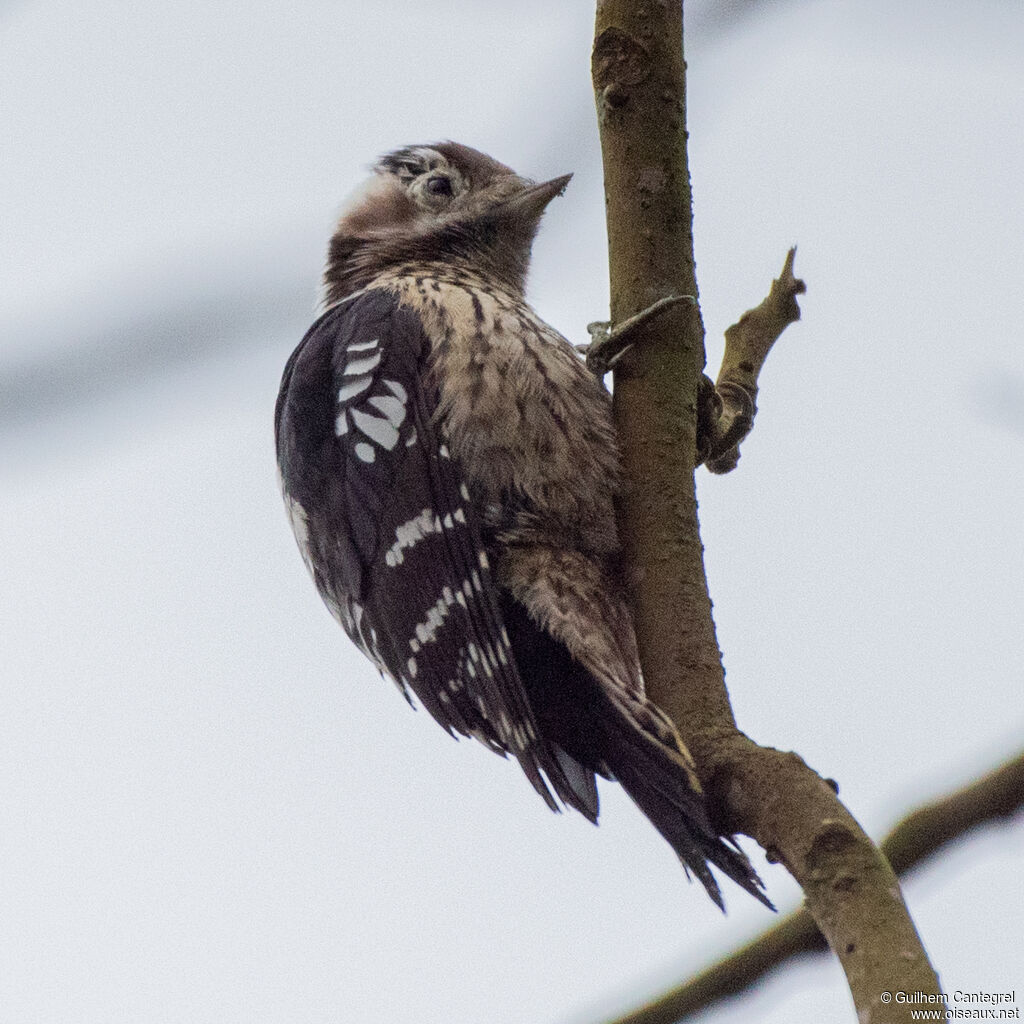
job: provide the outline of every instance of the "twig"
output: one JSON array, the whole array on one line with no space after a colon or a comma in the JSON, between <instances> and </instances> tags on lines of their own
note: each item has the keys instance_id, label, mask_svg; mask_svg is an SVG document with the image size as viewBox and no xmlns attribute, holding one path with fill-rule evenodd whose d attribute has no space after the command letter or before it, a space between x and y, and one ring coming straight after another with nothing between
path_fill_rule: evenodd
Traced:
<instances>
[{"instance_id":1,"label":"twig","mask_svg":"<svg viewBox=\"0 0 1024 1024\"><path fill-rule=\"evenodd\" d=\"M780 277L774 280L767 297L756 307L748 311L725 332L725 349L715 388L719 413L705 428L701 454L710 472L721 474L734 469L739 459L739 444L751 430L756 412L757 380L768 353L785 328L801 318L796 296L805 292L805 283L792 274L796 250L794 246L789 250Z\"/></svg>"},{"instance_id":2,"label":"twig","mask_svg":"<svg viewBox=\"0 0 1024 1024\"><path fill-rule=\"evenodd\" d=\"M824 952L828 948L810 914L802 908L720 961L643 1006L615 1019L611 1024L675 1024L723 1000L740 995L768 975L801 954ZM1024 751L984 777L947 796L913 811L895 826L881 845L895 871L902 876L927 860L943 847L984 824L1008 818L1024 807Z\"/></svg>"}]
</instances>

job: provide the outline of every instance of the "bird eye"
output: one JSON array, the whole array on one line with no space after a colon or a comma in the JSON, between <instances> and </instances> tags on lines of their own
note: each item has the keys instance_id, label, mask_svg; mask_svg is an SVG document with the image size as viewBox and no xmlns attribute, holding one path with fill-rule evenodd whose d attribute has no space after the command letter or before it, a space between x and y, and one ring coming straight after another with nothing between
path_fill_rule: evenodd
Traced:
<instances>
[{"instance_id":1,"label":"bird eye","mask_svg":"<svg viewBox=\"0 0 1024 1024\"><path fill-rule=\"evenodd\" d=\"M452 196L453 194L451 181L448 177L440 175L436 175L428 178L425 188L431 193L440 196Z\"/></svg>"}]
</instances>

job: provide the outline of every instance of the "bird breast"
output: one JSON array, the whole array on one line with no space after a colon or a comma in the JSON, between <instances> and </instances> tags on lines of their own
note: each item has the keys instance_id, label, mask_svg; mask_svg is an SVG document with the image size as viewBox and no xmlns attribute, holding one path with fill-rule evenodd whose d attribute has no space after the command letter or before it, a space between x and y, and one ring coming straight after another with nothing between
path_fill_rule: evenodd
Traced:
<instances>
[{"instance_id":1,"label":"bird breast","mask_svg":"<svg viewBox=\"0 0 1024 1024\"><path fill-rule=\"evenodd\" d=\"M619 488L620 468L608 394L565 339L535 314L523 299L467 275L439 276L396 277L390 284L404 304L419 315L432 346L433 371L439 389L441 429L462 468L470 490L483 506L501 510L503 528L518 534L505 540L541 540L575 549L610 553L618 550L613 501Z\"/></svg>"}]
</instances>

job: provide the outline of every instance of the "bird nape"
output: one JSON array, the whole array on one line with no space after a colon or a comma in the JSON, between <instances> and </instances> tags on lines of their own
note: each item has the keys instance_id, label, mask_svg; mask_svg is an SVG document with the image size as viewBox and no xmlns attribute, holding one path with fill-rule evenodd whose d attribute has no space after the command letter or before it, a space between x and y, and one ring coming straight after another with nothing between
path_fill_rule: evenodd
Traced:
<instances>
[{"instance_id":1,"label":"bird nape","mask_svg":"<svg viewBox=\"0 0 1024 1024\"><path fill-rule=\"evenodd\" d=\"M497 752L514 756L549 807L570 806L596 822L598 803L595 773L618 781L720 907L723 903L710 863L768 906L762 883L737 845L712 826L690 756L668 717L646 697L624 588L614 504L622 479L608 393L566 340L531 310L523 294L531 247L544 209L567 186L569 175L537 184L472 148L446 142L397 150L381 158L370 181L344 212L330 244L324 279L326 307L287 362L276 408L276 446L285 502L301 553L324 602L357 646L408 696L412 694L448 732L473 736Z\"/></svg>"}]
</instances>

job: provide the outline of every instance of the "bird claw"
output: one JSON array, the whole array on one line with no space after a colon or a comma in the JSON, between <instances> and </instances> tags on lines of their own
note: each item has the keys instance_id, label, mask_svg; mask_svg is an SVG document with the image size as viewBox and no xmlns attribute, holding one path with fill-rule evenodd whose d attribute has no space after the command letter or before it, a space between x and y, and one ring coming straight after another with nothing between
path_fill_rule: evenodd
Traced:
<instances>
[{"instance_id":1,"label":"bird claw","mask_svg":"<svg viewBox=\"0 0 1024 1024\"><path fill-rule=\"evenodd\" d=\"M632 346L632 342L622 342L621 334L613 333L611 321L597 321L587 324L587 330L593 340L588 344L574 346L584 356L587 366L598 377L605 376Z\"/></svg>"},{"instance_id":2,"label":"bird claw","mask_svg":"<svg viewBox=\"0 0 1024 1024\"><path fill-rule=\"evenodd\" d=\"M609 321L595 321L586 326L592 340L590 344L576 346L577 350L584 354L588 368L599 377L606 375L635 343L630 337L639 328L684 301L697 302L692 295L671 295L658 300L650 306L613 327Z\"/></svg>"}]
</instances>

